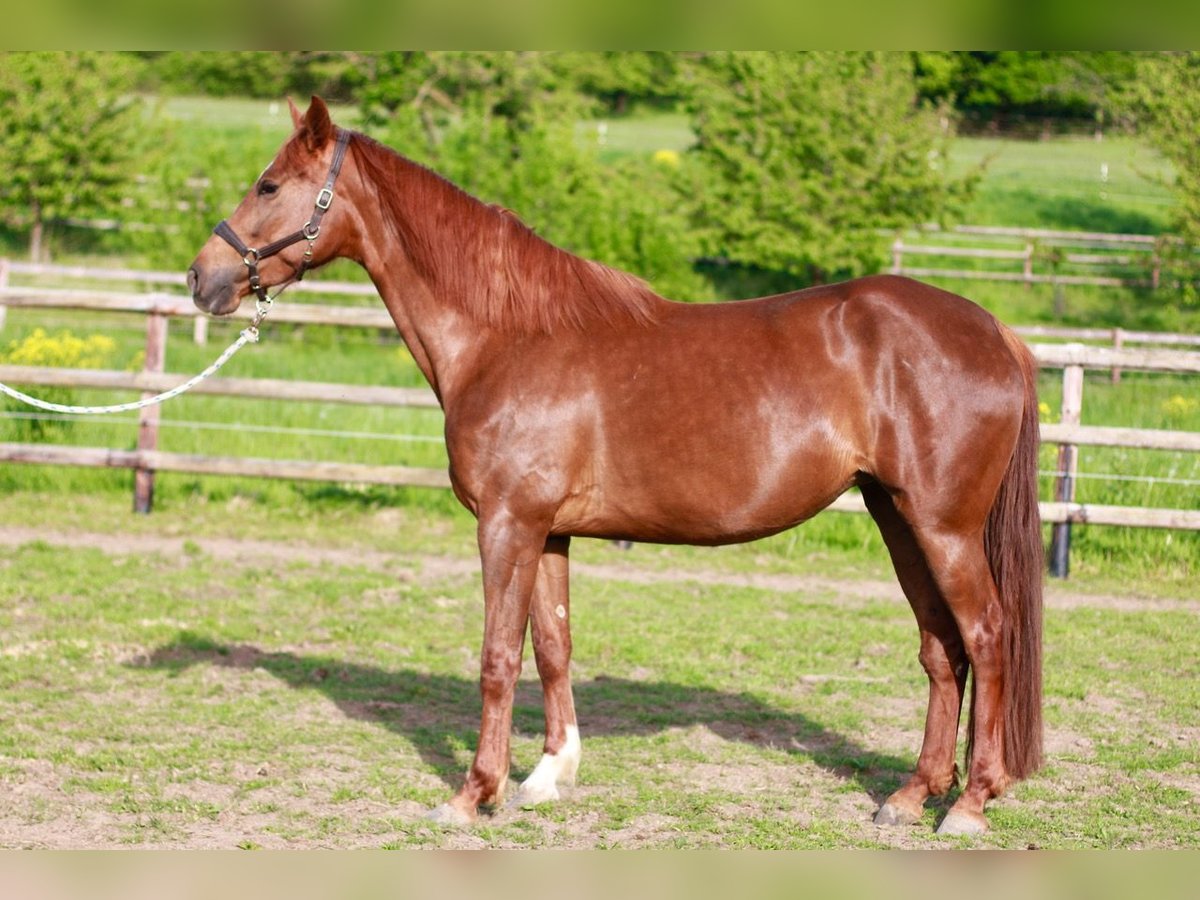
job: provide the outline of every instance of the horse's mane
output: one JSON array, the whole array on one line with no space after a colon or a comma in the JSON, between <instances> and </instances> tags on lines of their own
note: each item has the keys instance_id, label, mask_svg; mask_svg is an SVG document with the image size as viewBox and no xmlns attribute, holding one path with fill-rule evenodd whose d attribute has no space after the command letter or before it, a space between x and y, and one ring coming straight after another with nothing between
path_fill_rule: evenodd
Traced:
<instances>
[{"instance_id":1,"label":"horse's mane","mask_svg":"<svg viewBox=\"0 0 1200 900\"><path fill-rule=\"evenodd\" d=\"M542 239L507 208L479 201L439 175L359 133L352 133L350 147L363 178L375 187L384 221L401 243L410 261L438 295L479 321L505 331L550 333L562 329L579 329L596 324L647 323L654 321L659 296L643 281L630 274L575 255Z\"/></svg>"}]
</instances>

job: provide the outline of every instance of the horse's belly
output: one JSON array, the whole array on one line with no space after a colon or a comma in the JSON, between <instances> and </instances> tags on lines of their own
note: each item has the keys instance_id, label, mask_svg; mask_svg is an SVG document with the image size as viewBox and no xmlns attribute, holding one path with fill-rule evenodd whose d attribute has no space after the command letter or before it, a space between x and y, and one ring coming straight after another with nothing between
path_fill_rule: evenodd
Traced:
<instances>
[{"instance_id":1,"label":"horse's belly","mask_svg":"<svg viewBox=\"0 0 1200 900\"><path fill-rule=\"evenodd\" d=\"M673 463L666 458L613 460L588 488L564 503L555 522L555 530L583 536L616 537L649 542L713 544L740 542L776 533L814 516L848 488L857 471L847 454L827 444L785 454L761 452L728 453L729 448L711 447L699 457Z\"/></svg>"}]
</instances>

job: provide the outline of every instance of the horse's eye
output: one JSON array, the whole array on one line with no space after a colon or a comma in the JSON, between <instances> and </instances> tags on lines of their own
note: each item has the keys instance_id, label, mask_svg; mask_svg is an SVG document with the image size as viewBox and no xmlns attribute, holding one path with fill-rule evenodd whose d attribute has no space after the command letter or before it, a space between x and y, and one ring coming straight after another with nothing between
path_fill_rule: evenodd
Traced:
<instances>
[{"instance_id":1,"label":"horse's eye","mask_svg":"<svg viewBox=\"0 0 1200 900\"><path fill-rule=\"evenodd\" d=\"M268 181L261 181L258 186L258 195L262 196L267 195L271 195L277 192L278 186L276 183Z\"/></svg>"}]
</instances>

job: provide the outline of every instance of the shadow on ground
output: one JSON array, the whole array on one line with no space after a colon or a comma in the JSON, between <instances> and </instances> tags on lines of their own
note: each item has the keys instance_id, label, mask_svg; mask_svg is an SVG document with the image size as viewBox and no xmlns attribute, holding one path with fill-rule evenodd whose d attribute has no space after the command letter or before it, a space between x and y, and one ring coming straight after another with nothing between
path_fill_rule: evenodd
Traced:
<instances>
[{"instance_id":1,"label":"shadow on ground","mask_svg":"<svg viewBox=\"0 0 1200 900\"><path fill-rule=\"evenodd\" d=\"M475 679L406 669L387 670L323 656L263 651L251 645L226 645L186 631L136 663L136 667L179 672L198 664L267 672L294 689L317 690L325 694L348 717L380 724L410 741L425 763L454 790L464 775L455 756L455 747L475 748L480 708L478 685ZM724 739L782 750L811 761L881 802L898 786L916 761L873 752L802 714L778 710L751 694L676 684L601 676L573 685L581 724L586 737L654 734L667 729L703 725ZM540 686L524 680L518 685L513 724L523 734L539 734L543 728Z\"/></svg>"}]
</instances>

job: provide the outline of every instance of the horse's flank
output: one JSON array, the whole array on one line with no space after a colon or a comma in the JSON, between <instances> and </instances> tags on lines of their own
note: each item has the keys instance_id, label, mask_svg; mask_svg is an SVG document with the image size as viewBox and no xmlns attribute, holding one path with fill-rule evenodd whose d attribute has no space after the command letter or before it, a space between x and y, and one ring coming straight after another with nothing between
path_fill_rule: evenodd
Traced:
<instances>
[{"instance_id":1,"label":"horse's flank","mask_svg":"<svg viewBox=\"0 0 1200 900\"><path fill-rule=\"evenodd\" d=\"M575 255L544 240L508 209L479 201L439 175L360 134L352 134L351 150L365 178L375 185L384 222L399 241L415 269L445 301L492 328L511 333L552 333L565 329L579 331L598 324L649 324L657 318L663 301L645 282L630 274Z\"/></svg>"}]
</instances>

